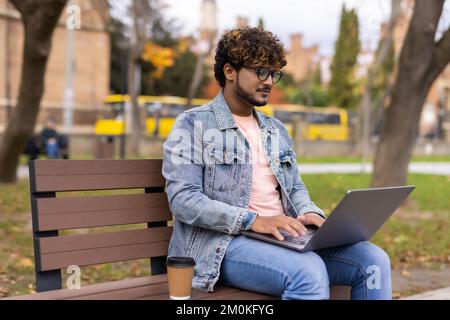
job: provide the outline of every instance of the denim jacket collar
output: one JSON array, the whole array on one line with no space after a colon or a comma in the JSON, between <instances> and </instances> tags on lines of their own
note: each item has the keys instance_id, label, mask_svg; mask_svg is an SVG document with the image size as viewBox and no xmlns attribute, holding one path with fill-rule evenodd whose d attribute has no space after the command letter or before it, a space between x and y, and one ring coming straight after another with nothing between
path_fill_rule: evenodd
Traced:
<instances>
[{"instance_id":1,"label":"denim jacket collar","mask_svg":"<svg viewBox=\"0 0 450 320\"><path fill-rule=\"evenodd\" d=\"M215 116L216 120L219 130L223 130L227 129L238 128L238 127L232 116L230 109L224 97L223 90L221 90L219 94L216 96L212 102L212 106ZM267 131L271 131L275 130L275 128L268 118L258 112L256 112L256 108L254 106L253 112L261 129L266 129Z\"/></svg>"}]
</instances>

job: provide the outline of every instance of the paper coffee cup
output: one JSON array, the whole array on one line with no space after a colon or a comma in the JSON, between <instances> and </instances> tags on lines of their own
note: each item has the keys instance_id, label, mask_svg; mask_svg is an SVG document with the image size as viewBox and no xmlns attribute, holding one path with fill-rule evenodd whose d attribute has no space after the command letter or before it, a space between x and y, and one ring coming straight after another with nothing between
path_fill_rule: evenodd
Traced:
<instances>
[{"instance_id":1,"label":"paper coffee cup","mask_svg":"<svg viewBox=\"0 0 450 320\"><path fill-rule=\"evenodd\" d=\"M187 257L169 257L166 263L167 269L167 273L169 289L169 295L171 300L186 300L190 299L192 287L192 281L194 272L195 264L194 259Z\"/></svg>"}]
</instances>

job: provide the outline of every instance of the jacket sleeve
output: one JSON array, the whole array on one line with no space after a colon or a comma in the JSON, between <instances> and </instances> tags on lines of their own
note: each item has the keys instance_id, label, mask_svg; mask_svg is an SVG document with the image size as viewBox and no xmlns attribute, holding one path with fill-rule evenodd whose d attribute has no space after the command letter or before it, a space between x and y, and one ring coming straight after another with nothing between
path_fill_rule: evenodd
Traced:
<instances>
[{"instance_id":1,"label":"jacket sleeve","mask_svg":"<svg viewBox=\"0 0 450 320\"><path fill-rule=\"evenodd\" d=\"M204 164L202 151L200 157L201 161L196 161L198 157L195 154L194 141L197 137L194 138L194 115L188 112L184 112L178 116L171 132L167 140L163 146L163 175L166 180L166 190L169 202L169 206L174 217L186 224L193 226L209 229L228 234L233 235L239 234L241 231L249 229L256 218L256 213L247 210L247 209L229 205L223 202L211 199L204 194L203 185L203 180ZM197 145L201 151L202 145L201 141L197 141Z\"/></svg>"}]
</instances>

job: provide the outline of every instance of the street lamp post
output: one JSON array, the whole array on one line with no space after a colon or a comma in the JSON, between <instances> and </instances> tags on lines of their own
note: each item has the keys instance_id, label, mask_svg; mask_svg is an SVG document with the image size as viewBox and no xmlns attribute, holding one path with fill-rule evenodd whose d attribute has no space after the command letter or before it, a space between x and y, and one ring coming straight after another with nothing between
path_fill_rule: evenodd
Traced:
<instances>
[{"instance_id":1,"label":"street lamp post","mask_svg":"<svg viewBox=\"0 0 450 320\"><path fill-rule=\"evenodd\" d=\"M74 48L74 29L79 27L78 23L76 22L79 18L80 11L78 7L74 5L73 0L70 0L67 11L68 13L74 15L69 17L69 19L75 19L75 24L74 21L68 20L66 28L67 36L66 66L66 82L64 94L64 129L66 134L69 136L72 130L73 120L73 102L74 98L73 79Z\"/></svg>"}]
</instances>

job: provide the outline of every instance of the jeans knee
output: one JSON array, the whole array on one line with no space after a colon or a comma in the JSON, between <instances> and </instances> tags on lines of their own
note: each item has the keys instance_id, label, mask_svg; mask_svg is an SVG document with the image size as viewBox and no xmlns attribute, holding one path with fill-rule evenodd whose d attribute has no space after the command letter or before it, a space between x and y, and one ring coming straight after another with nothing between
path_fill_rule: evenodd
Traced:
<instances>
[{"instance_id":1,"label":"jeans knee","mask_svg":"<svg viewBox=\"0 0 450 320\"><path fill-rule=\"evenodd\" d=\"M329 281L327 272L325 267L323 268L318 268L313 270L309 270L307 279L305 282L305 289L309 291L312 296L314 296L314 299L321 300L325 300L329 299Z\"/></svg>"},{"instance_id":2,"label":"jeans knee","mask_svg":"<svg viewBox=\"0 0 450 320\"><path fill-rule=\"evenodd\" d=\"M293 273L289 282L286 290L282 298L289 299L303 299L324 300L329 299L329 281L327 271L324 263L318 256L316 260L321 260L310 264L301 266L300 269Z\"/></svg>"},{"instance_id":3,"label":"jeans knee","mask_svg":"<svg viewBox=\"0 0 450 320\"><path fill-rule=\"evenodd\" d=\"M390 259L388 255L384 250L377 246L373 244L369 243L369 250L367 250L368 258L370 265L373 265L378 267L382 270L390 270Z\"/></svg>"}]
</instances>

